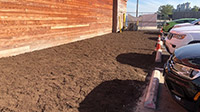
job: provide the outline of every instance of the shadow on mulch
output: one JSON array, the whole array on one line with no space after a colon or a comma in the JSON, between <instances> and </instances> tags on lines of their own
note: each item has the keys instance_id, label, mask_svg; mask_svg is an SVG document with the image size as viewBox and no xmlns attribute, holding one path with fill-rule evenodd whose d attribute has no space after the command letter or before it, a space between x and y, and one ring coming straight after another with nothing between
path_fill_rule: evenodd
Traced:
<instances>
[{"instance_id":1,"label":"shadow on mulch","mask_svg":"<svg viewBox=\"0 0 200 112\"><path fill-rule=\"evenodd\" d=\"M162 34L158 31L145 31L144 34L156 35L160 35Z\"/></svg>"},{"instance_id":2,"label":"shadow on mulch","mask_svg":"<svg viewBox=\"0 0 200 112\"><path fill-rule=\"evenodd\" d=\"M102 83L99 85L88 94L84 100L80 103L79 112L133 112L134 108L136 105L137 99L141 96L142 92L145 87L145 82L143 82L135 80L119 80L115 79L117 80L106 81Z\"/></svg>"},{"instance_id":3,"label":"shadow on mulch","mask_svg":"<svg viewBox=\"0 0 200 112\"><path fill-rule=\"evenodd\" d=\"M165 63L166 63L170 56L171 55L166 55L162 54L162 62L153 64L156 66L154 67L158 67L163 68ZM156 51L154 54L156 55Z\"/></svg>"},{"instance_id":4,"label":"shadow on mulch","mask_svg":"<svg viewBox=\"0 0 200 112\"><path fill-rule=\"evenodd\" d=\"M125 54L121 54L116 57L116 60L121 63L124 64L130 65L134 67L137 67L142 69L146 72L149 72L149 69L153 67L154 66L155 54L146 54L130 53L123 53Z\"/></svg>"},{"instance_id":5,"label":"shadow on mulch","mask_svg":"<svg viewBox=\"0 0 200 112\"><path fill-rule=\"evenodd\" d=\"M170 55L164 55L163 53L162 58L162 62L167 62L168 58L169 60Z\"/></svg>"},{"instance_id":6,"label":"shadow on mulch","mask_svg":"<svg viewBox=\"0 0 200 112\"><path fill-rule=\"evenodd\" d=\"M136 48L139 50L152 51L152 52L156 50L151 49L141 48Z\"/></svg>"},{"instance_id":7,"label":"shadow on mulch","mask_svg":"<svg viewBox=\"0 0 200 112\"><path fill-rule=\"evenodd\" d=\"M150 37L147 39L151 40L158 41L158 37Z\"/></svg>"}]
</instances>

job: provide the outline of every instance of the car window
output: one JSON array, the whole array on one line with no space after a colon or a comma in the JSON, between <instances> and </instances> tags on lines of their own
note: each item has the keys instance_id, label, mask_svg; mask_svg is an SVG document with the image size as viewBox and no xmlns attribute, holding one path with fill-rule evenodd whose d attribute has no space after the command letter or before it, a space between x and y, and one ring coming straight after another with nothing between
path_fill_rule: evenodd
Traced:
<instances>
[{"instance_id":1,"label":"car window","mask_svg":"<svg viewBox=\"0 0 200 112\"><path fill-rule=\"evenodd\" d=\"M173 22L180 23L190 23L195 21L197 20L192 19L190 20L176 20ZM194 22L194 24L195 24L195 23Z\"/></svg>"},{"instance_id":2,"label":"car window","mask_svg":"<svg viewBox=\"0 0 200 112\"><path fill-rule=\"evenodd\" d=\"M186 20L185 22L189 23L187 22L191 23L190 22L194 20Z\"/></svg>"},{"instance_id":3,"label":"car window","mask_svg":"<svg viewBox=\"0 0 200 112\"><path fill-rule=\"evenodd\" d=\"M195 24L199 22L200 20L200 19L198 19L196 20L191 22L191 24Z\"/></svg>"},{"instance_id":4,"label":"car window","mask_svg":"<svg viewBox=\"0 0 200 112\"><path fill-rule=\"evenodd\" d=\"M189 24L190 23L194 20L188 20Z\"/></svg>"},{"instance_id":5,"label":"car window","mask_svg":"<svg viewBox=\"0 0 200 112\"><path fill-rule=\"evenodd\" d=\"M176 21L176 23L185 23L184 20L179 20L181 21Z\"/></svg>"}]
</instances>

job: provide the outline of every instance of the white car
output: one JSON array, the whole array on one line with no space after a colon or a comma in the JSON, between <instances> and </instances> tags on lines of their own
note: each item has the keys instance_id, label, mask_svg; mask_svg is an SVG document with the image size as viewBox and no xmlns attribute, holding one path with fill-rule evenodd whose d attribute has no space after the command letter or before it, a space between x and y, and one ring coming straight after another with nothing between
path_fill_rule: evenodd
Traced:
<instances>
[{"instance_id":1,"label":"white car","mask_svg":"<svg viewBox=\"0 0 200 112\"><path fill-rule=\"evenodd\" d=\"M173 28L164 40L164 44L166 48L166 49L171 55L174 51L174 50L178 48L189 44L200 43L200 26L198 25L196 26L189 26L183 27Z\"/></svg>"},{"instance_id":2,"label":"white car","mask_svg":"<svg viewBox=\"0 0 200 112\"><path fill-rule=\"evenodd\" d=\"M173 25L175 26L173 28L183 27L188 26L200 25L200 18L196 20L191 22L192 23L185 23Z\"/></svg>"}]
</instances>

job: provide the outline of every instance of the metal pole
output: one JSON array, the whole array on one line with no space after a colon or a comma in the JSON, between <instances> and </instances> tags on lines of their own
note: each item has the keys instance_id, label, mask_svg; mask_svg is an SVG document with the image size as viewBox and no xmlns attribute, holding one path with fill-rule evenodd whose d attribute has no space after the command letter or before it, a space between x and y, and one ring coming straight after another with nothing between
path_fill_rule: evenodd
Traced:
<instances>
[{"instance_id":1,"label":"metal pole","mask_svg":"<svg viewBox=\"0 0 200 112\"><path fill-rule=\"evenodd\" d=\"M139 0L137 0L136 9L136 17L138 17L138 8Z\"/></svg>"}]
</instances>

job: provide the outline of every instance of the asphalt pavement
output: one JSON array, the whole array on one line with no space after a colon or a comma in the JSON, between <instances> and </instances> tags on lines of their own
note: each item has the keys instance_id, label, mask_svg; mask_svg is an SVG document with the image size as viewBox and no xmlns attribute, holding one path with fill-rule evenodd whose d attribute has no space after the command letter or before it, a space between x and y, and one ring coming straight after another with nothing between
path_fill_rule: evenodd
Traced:
<instances>
[{"instance_id":1,"label":"asphalt pavement","mask_svg":"<svg viewBox=\"0 0 200 112\"><path fill-rule=\"evenodd\" d=\"M167 89L164 85L164 77L161 75L160 79L159 84L158 98L156 104L157 104L157 108L154 110L155 109L151 109L144 107L144 103L145 93L147 89L145 90L143 95L140 99L139 103L138 104L138 108L137 106L136 112L188 112L176 102L173 100L169 93Z\"/></svg>"}]
</instances>

